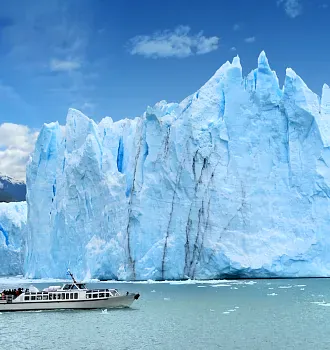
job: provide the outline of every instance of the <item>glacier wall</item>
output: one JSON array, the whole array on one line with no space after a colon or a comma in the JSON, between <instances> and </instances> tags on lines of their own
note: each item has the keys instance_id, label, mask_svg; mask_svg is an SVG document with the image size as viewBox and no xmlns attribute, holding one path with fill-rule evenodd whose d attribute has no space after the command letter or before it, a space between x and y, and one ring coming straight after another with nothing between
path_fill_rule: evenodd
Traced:
<instances>
[{"instance_id":1,"label":"glacier wall","mask_svg":"<svg viewBox=\"0 0 330 350\"><path fill-rule=\"evenodd\" d=\"M328 85L324 86L321 99L312 92L292 69L287 69L284 85L281 89L276 74L271 69L263 51L258 60L258 67L246 77L242 77L242 68L238 56L230 63L225 63L203 87L180 103L159 102L152 108L148 108L143 117L114 122L108 117L97 124L76 110L69 110L65 129L54 123L45 125L40 133L32 159L27 168L28 240L24 270L28 277L64 277L68 266L81 278L92 278L129 280L237 277L275 277L330 276L330 214L330 91Z\"/></svg>"},{"instance_id":2,"label":"glacier wall","mask_svg":"<svg viewBox=\"0 0 330 350\"><path fill-rule=\"evenodd\" d=\"M23 274L23 263L26 232L27 210L26 202L14 202L12 203L0 203L0 276L14 275Z\"/></svg>"}]
</instances>

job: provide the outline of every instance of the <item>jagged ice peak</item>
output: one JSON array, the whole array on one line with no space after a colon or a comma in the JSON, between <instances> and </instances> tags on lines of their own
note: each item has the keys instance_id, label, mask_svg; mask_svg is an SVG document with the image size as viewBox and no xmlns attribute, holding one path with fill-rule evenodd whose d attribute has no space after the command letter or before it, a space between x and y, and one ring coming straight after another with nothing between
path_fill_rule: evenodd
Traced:
<instances>
[{"instance_id":1,"label":"jagged ice peak","mask_svg":"<svg viewBox=\"0 0 330 350\"><path fill-rule=\"evenodd\" d=\"M270 68L266 54L261 52L257 67L244 78L239 57L225 63L199 90L178 103L159 102L148 108L142 117L114 122L111 118L105 118L98 124L74 109L69 110L65 131L56 123L44 125L27 169L28 206L27 239L22 250L24 265L22 269L28 277L64 277L68 266L81 278L94 278L130 280L241 277L291 277L330 276L330 235L330 128L329 87L324 85L321 99L312 92L292 69L287 70L284 86L280 88L276 73ZM10 228L5 228L10 242ZM8 254L9 244L3 248Z\"/></svg>"}]
</instances>

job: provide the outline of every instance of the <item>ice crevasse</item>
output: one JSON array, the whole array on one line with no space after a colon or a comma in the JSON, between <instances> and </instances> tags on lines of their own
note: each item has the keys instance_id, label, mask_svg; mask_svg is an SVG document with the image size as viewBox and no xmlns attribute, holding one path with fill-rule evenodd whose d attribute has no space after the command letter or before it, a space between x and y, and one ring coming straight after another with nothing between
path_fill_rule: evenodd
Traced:
<instances>
[{"instance_id":1,"label":"ice crevasse","mask_svg":"<svg viewBox=\"0 0 330 350\"><path fill-rule=\"evenodd\" d=\"M26 238L27 233L26 229L27 213L27 207L25 202L19 202L15 203L0 203L0 276L17 275L23 274L23 266Z\"/></svg>"},{"instance_id":2,"label":"ice crevasse","mask_svg":"<svg viewBox=\"0 0 330 350\"><path fill-rule=\"evenodd\" d=\"M27 168L27 229L23 270L28 277L64 277L68 266L81 278L118 279L122 280L207 279L226 277L267 277L330 276L330 270L330 198L330 89L324 85L321 99L312 92L292 69L287 69L284 85L281 89L276 74L270 67L263 51L258 58L258 67L244 78L238 56L231 63L226 62L204 86L180 103L169 103L162 101L149 108L141 118L114 121L107 116L98 124L75 109L69 109L65 129L57 123L45 124L42 128L31 160Z\"/></svg>"}]
</instances>

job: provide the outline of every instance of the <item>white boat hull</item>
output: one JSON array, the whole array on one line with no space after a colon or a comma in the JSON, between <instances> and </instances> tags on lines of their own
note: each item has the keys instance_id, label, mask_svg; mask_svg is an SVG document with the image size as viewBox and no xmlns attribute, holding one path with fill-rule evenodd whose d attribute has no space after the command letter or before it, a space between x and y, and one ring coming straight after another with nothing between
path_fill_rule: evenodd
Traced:
<instances>
[{"instance_id":1,"label":"white boat hull","mask_svg":"<svg viewBox=\"0 0 330 350\"><path fill-rule=\"evenodd\" d=\"M27 311L48 310L71 309L99 309L122 308L126 308L131 306L135 299L135 294L131 293L127 295L117 296L113 297L94 300L77 300L49 301L19 302L15 302L14 299L12 303L2 302L0 299L0 312L9 311Z\"/></svg>"}]
</instances>

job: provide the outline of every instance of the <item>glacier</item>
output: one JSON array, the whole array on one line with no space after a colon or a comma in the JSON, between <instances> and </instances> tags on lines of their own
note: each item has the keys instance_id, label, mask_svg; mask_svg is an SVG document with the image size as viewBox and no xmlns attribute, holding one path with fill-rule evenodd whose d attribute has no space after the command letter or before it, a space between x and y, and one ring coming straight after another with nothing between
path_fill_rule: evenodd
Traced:
<instances>
[{"instance_id":1,"label":"glacier","mask_svg":"<svg viewBox=\"0 0 330 350\"><path fill-rule=\"evenodd\" d=\"M44 125L39 135L34 152L27 167L27 220L22 269L28 278L64 278L68 267L80 278L131 280L150 280L214 279L227 277L305 277L330 276L330 198L330 89L324 84L321 98L311 91L299 76L291 69L287 69L282 89L275 72L271 70L266 56L263 51L258 58L258 67L244 78L239 57L224 64L204 86L180 103L169 103L162 101L147 109L142 117L114 122L110 117L103 118L98 124L77 110L69 109L65 128L56 122Z\"/></svg>"},{"instance_id":2,"label":"glacier","mask_svg":"<svg viewBox=\"0 0 330 350\"><path fill-rule=\"evenodd\" d=\"M16 275L23 274L23 264L25 251L25 247L27 214L27 207L26 202L13 202L11 203L0 203L0 276Z\"/></svg>"}]
</instances>

